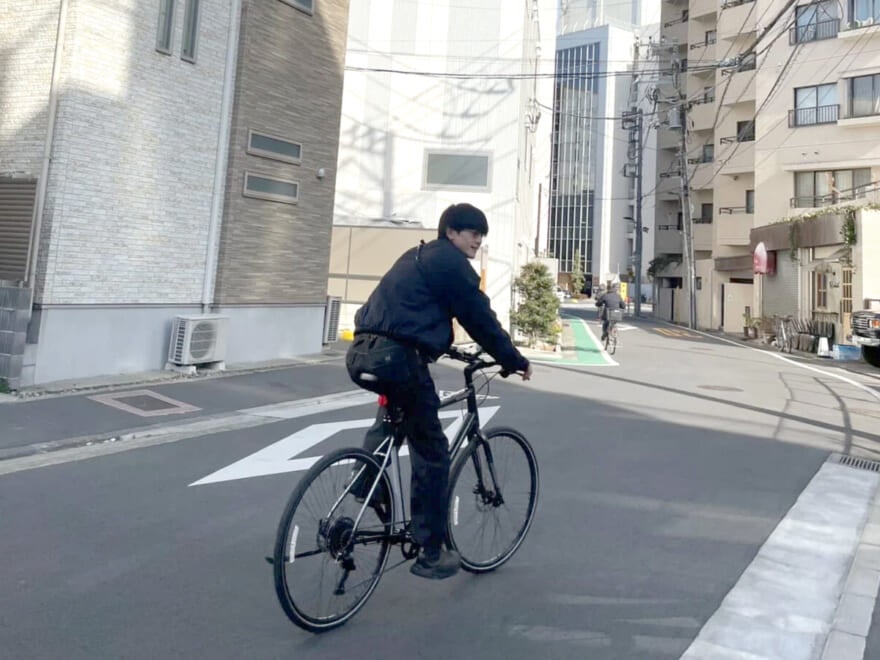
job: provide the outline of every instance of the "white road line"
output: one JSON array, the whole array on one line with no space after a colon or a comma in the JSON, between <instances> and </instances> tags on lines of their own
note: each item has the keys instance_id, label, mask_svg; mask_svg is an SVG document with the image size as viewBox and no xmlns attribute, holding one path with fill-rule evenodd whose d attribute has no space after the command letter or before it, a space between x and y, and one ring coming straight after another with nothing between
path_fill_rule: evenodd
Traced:
<instances>
[{"instance_id":1,"label":"white road line","mask_svg":"<svg viewBox=\"0 0 880 660\"><path fill-rule=\"evenodd\" d=\"M718 340L745 349L756 352L763 355L770 356L797 367L809 370L820 374L834 378L851 385L869 394L880 402L880 393L871 388L848 377L798 362L779 354L744 345L734 341L695 329L688 329L689 332L694 332L709 338ZM679 327L678 325L663 321L668 325L675 327Z\"/></svg>"},{"instance_id":2,"label":"white road line","mask_svg":"<svg viewBox=\"0 0 880 660\"><path fill-rule=\"evenodd\" d=\"M586 320L578 318L578 321L583 324L584 327L591 337L597 347L599 347L599 353L605 360L609 366L620 366L602 347L602 344L593 332ZM596 366L595 364L590 366Z\"/></svg>"},{"instance_id":3,"label":"white road line","mask_svg":"<svg viewBox=\"0 0 880 660\"><path fill-rule=\"evenodd\" d=\"M832 627L848 571L880 479L877 473L825 462L785 517L779 524L684 654L682 660L764 659L807 660L819 657Z\"/></svg>"},{"instance_id":4,"label":"white road line","mask_svg":"<svg viewBox=\"0 0 880 660\"><path fill-rule=\"evenodd\" d=\"M305 470L310 467L322 457L314 456L299 458L294 458L342 431L369 427L375 422L375 417L326 423L313 424L283 438L260 450L249 455L188 485L193 486L265 476ZM445 431L447 438L451 440L459 430L463 420L463 413L456 411L441 411L440 415L441 419L456 419ZM481 423L486 424L500 408L496 406L492 407L488 406L480 409ZM409 454L404 446L400 453L401 457Z\"/></svg>"}]
</instances>

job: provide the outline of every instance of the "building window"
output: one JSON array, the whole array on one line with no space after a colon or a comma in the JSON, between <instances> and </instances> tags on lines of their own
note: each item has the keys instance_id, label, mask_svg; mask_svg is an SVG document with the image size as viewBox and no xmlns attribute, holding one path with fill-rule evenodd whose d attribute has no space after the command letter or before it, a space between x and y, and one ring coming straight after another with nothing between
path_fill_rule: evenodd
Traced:
<instances>
[{"instance_id":1,"label":"building window","mask_svg":"<svg viewBox=\"0 0 880 660\"><path fill-rule=\"evenodd\" d=\"M795 195L791 202L791 206L795 208L810 208L827 206L843 201L866 197L865 189L871 182L871 168L859 168L859 169L795 172Z\"/></svg>"},{"instance_id":2,"label":"building window","mask_svg":"<svg viewBox=\"0 0 880 660\"><path fill-rule=\"evenodd\" d=\"M159 11L156 50L165 54L170 54L172 49L172 44L174 5L174 0L159 0Z\"/></svg>"},{"instance_id":3,"label":"building window","mask_svg":"<svg viewBox=\"0 0 880 660\"><path fill-rule=\"evenodd\" d=\"M702 147L702 163L710 163L714 161L714 142L709 144L704 144Z\"/></svg>"},{"instance_id":4,"label":"building window","mask_svg":"<svg viewBox=\"0 0 880 660\"><path fill-rule=\"evenodd\" d=\"M793 127L832 123L836 122L838 118L837 85L833 83L795 89L795 109L789 113L789 126Z\"/></svg>"},{"instance_id":5,"label":"building window","mask_svg":"<svg viewBox=\"0 0 880 660\"><path fill-rule=\"evenodd\" d=\"M245 172L243 196L292 204L298 202L299 183L295 181L284 180Z\"/></svg>"},{"instance_id":6,"label":"building window","mask_svg":"<svg viewBox=\"0 0 880 660\"><path fill-rule=\"evenodd\" d=\"M861 76L849 79L850 117L860 117L876 115L880 114L880 74Z\"/></svg>"},{"instance_id":7,"label":"building window","mask_svg":"<svg viewBox=\"0 0 880 660\"><path fill-rule=\"evenodd\" d=\"M314 13L314 4L315 0L282 0L280 1L311 15Z\"/></svg>"},{"instance_id":8,"label":"building window","mask_svg":"<svg viewBox=\"0 0 880 660\"><path fill-rule=\"evenodd\" d=\"M839 18L837 14L837 3L833 0L825 0L803 5L797 7L795 14L795 24L790 31L790 43L794 44L833 38L839 33Z\"/></svg>"},{"instance_id":9,"label":"building window","mask_svg":"<svg viewBox=\"0 0 880 660\"><path fill-rule=\"evenodd\" d=\"M194 63L197 43L198 26L199 16L199 0L187 0L186 5L184 22L183 39L181 54L181 58L186 61Z\"/></svg>"},{"instance_id":10,"label":"building window","mask_svg":"<svg viewBox=\"0 0 880 660\"><path fill-rule=\"evenodd\" d=\"M849 15L853 27L860 27L880 22L880 2L877 0L849 0L848 4L849 8Z\"/></svg>"},{"instance_id":11,"label":"building window","mask_svg":"<svg viewBox=\"0 0 880 660\"><path fill-rule=\"evenodd\" d=\"M814 309L823 309L827 307L828 301L828 274L824 272L814 271L813 275L814 301L813 299Z\"/></svg>"},{"instance_id":12,"label":"building window","mask_svg":"<svg viewBox=\"0 0 880 660\"><path fill-rule=\"evenodd\" d=\"M301 164L301 152L302 148L300 144L277 137L262 133L250 130L248 136L248 141L247 152L250 154L290 163L295 164Z\"/></svg>"},{"instance_id":13,"label":"building window","mask_svg":"<svg viewBox=\"0 0 880 660\"><path fill-rule=\"evenodd\" d=\"M737 131L736 142L749 142L755 140L755 124L754 120L749 120L745 121L737 121Z\"/></svg>"},{"instance_id":14,"label":"building window","mask_svg":"<svg viewBox=\"0 0 880 660\"><path fill-rule=\"evenodd\" d=\"M754 213L755 199L755 190L745 190L745 212L752 214Z\"/></svg>"},{"instance_id":15,"label":"building window","mask_svg":"<svg viewBox=\"0 0 880 660\"><path fill-rule=\"evenodd\" d=\"M715 44L717 39L717 34L716 30L710 30L705 32L705 44L708 45Z\"/></svg>"},{"instance_id":16,"label":"building window","mask_svg":"<svg viewBox=\"0 0 880 660\"><path fill-rule=\"evenodd\" d=\"M710 87L703 87L703 103L711 103L715 101L715 90L714 86Z\"/></svg>"},{"instance_id":17,"label":"building window","mask_svg":"<svg viewBox=\"0 0 880 660\"><path fill-rule=\"evenodd\" d=\"M701 203L701 213L700 217L693 220L697 223L702 224L708 224L712 223L713 217L713 203Z\"/></svg>"},{"instance_id":18,"label":"building window","mask_svg":"<svg viewBox=\"0 0 880 660\"><path fill-rule=\"evenodd\" d=\"M451 152L425 151L424 184L425 189L436 189L445 188L488 191L490 178L490 158L488 154L466 154Z\"/></svg>"}]
</instances>

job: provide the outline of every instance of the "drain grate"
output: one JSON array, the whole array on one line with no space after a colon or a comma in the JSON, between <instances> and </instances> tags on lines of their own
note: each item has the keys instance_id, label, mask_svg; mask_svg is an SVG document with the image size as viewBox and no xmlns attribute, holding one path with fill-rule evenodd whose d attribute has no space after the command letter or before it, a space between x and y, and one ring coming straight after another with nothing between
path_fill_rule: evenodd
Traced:
<instances>
[{"instance_id":1,"label":"drain grate","mask_svg":"<svg viewBox=\"0 0 880 660\"><path fill-rule=\"evenodd\" d=\"M735 387L719 385L699 385L698 388L701 389L717 391L740 392L744 391L743 389Z\"/></svg>"},{"instance_id":2,"label":"drain grate","mask_svg":"<svg viewBox=\"0 0 880 660\"><path fill-rule=\"evenodd\" d=\"M837 454L832 454L831 459L832 461L845 466L857 469L866 470L880 473L880 461L876 461L852 456Z\"/></svg>"}]
</instances>

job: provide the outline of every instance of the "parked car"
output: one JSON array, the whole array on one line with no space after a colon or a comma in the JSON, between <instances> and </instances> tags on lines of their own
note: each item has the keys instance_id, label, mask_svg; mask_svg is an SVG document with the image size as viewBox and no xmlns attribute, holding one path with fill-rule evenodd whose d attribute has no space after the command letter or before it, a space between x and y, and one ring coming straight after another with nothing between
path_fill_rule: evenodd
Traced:
<instances>
[{"instance_id":1,"label":"parked car","mask_svg":"<svg viewBox=\"0 0 880 660\"><path fill-rule=\"evenodd\" d=\"M557 286L555 292L558 299L560 303L564 302L571 298L571 294L567 291L562 288Z\"/></svg>"},{"instance_id":2,"label":"parked car","mask_svg":"<svg viewBox=\"0 0 880 660\"><path fill-rule=\"evenodd\" d=\"M852 321L852 341L861 347L862 356L865 361L875 367L880 367L880 312L876 309L867 309L853 312ZM880 303L879 301L866 301L866 307L872 303Z\"/></svg>"}]
</instances>

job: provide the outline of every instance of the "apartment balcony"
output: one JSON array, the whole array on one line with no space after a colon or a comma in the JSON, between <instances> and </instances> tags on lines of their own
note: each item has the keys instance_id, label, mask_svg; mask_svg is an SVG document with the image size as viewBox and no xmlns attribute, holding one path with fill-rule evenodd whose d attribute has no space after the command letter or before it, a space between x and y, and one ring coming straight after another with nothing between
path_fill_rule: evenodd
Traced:
<instances>
[{"instance_id":1,"label":"apartment balcony","mask_svg":"<svg viewBox=\"0 0 880 660\"><path fill-rule=\"evenodd\" d=\"M720 142L723 146L721 151L718 156L718 160L722 163L720 169L720 174L727 175L733 175L754 172L755 166L754 143L754 135L750 140L739 140L735 137L722 138Z\"/></svg>"},{"instance_id":2,"label":"apartment balcony","mask_svg":"<svg viewBox=\"0 0 880 660\"><path fill-rule=\"evenodd\" d=\"M837 37L841 39L859 39L875 37L880 35L880 23L872 17L857 18L850 16L848 20L841 21L840 28Z\"/></svg>"},{"instance_id":3,"label":"apartment balcony","mask_svg":"<svg viewBox=\"0 0 880 660\"><path fill-rule=\"evenodd\" d=\"M749 69L735 71L731 69L722 71L722 77L716 94L723 105L734 105L740 103L755 102L755 77L754 66ZM724 79L730 75L729 83ZM723 102L720 98L723 93Z\"/></svg>"},{"instance_id":4,"label":"apartment balcony","mask_svg":"<svg viewBox=\"0 0 880 660\"><path fill-rule=\"evenodd\" d=\"M691 189L698 190L711 189L713 185L716 171L716 166L710 162L708 163L700 163L696 165L693 171L691 181Z\"/></svg>"},{"instance_id":5,"label":"apartment balcony","mask_svg":"<svg viewBox=\"0 0 880 660\"><path fill-rule=\"evenodd\" d=\"M656 189L656 194L659 199L667 201L680 199L681 189L680 177L678 175L670 176L663 176L661 173L659 182Z\"/></svg>"},{"instance_id":6,"label":"apartment balcony","mask_svg":"<svg viewBox=\"0 0 880 660\"><path fill-rule=\"evenodd\" d=\"M836 18L831 19L811 22L806 24L792 26L789 30L789 41L790 45L794 45L814 41L836 38L840 30L840 20Z\"/></svg>"},{"instance_id":7,"label":"apartment balcony","mask_svg":"<svg viewBox=\"0 0 880 660\"><path fill-rule=\"evenodd\" d=\"M714 61L716 58L716 48L715 41L704 41L704 36L700 34L700 40L690 44L688 51L688 59L691 61L705 63Z\"/></svg>"},{"instance_id":8,"label":"apartment balcony","mask_svg":"<svg viewBox=\"0 0 880 660\"><path fill-rule=\"evenodd\" d=\"M654 250L655 254L683 254L683 237L681 229L676 225L658 225L654 241Z\"/></svg>"},{"instance_id":9,"label":"apartment balcony","mask_svg":"<svg viewBox=\"0 0 880 660\"><path fill-rule=\"evenodd\" d=\"M663 127L658 128L658 138L657 149L678 149L681 144L681 131L673 130Z\"/></svg>"},{"instance_id":10,"label":"apartment balcony","mask_svg":"<svg viewBox=\"0 0 880 660\"><path fill-rule=\"evenodd\" d=\"M693 226L693 239L695 251L711 251L713 246L713 223L712 218L695 218Z\"/></svg>"},{"instance_id":11,"label":"apartment balcony","mask_svg":"<svg viewBox=\"0 0 880 660\"><path fill-rule=\"evenodd\" d=\"M712 102L702 102L693 106L690 115L691 120L693 124L693 130L697 131L714 129L715 116L716 112L716 107L714 101L715 96L711 96Z\"/></svg>"},{"instance_id":12,"label":"apartment balcony","mask_svg":"<svg viewBox=\"0 0 880 660\"><path fill-rule=\"evenodd\" d=\"M689 5L689 13L691 18L696 18L716 13L719 7L718 0L690 0Z\"/></svg>"},{"instance_id":13,"label":"apartment balcony","mask_svg":"<svg viewBox=\"0 0 880 660\"><path fill-rule=\"evenodd\" d=\"M661 30L661 36L672 42L680 44L686 44L688 40L688 18L689 14L687 9L683 9L680 16L663 22Z\"/></svg>"},{"instance_id":14,"label":"apartment balcony","mask_svg":"<svg viewBox=\"0 0 880 660\"><path fill-rule=\"evenodd\" d=\"M744 207L722 207L718 209L718 216L715 224L714 222L716 242L721 245L742 246L750 244L750 232L752 228L754 215Z\"/></svg>"},{"instance_id":15,"label":"apartment balcony","mask_svg":"<svg viewBox=\"0 0 880 660\"><path fill-rule=\"evenodd\" d=\"M759 13L752 4L754 0L744 2L735 0L722 3L717 25L717 35L719 40L735 40L739 35L750 34L756 31L756 18Z\"/></svg>"},{"instance_id":16,"label":"apartment balcony","mask_svg":"<svg viewBox=\"0 0 880 660\"><path fill-rule=\"evenodd\" d=\"M790 128L817 125L838 123L839 115L839 105L826 105L828 106L808 107L789 110L788 124Z\"/></svg>"}]
</instances>

